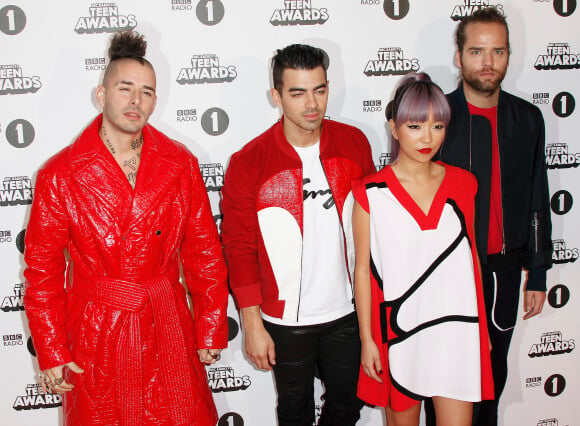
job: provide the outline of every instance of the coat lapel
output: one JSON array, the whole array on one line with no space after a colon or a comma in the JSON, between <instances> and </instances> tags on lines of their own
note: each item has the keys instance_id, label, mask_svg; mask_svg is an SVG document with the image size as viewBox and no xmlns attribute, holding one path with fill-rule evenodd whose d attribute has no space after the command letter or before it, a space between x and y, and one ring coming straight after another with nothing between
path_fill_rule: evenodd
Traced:
<instances>
[{"instance_id":1,"label":"coat lapel","mask_svg":"<svg viewBox=\"0 0 580 426\"><path fill-rule=\"evenodd\" d=\"M93 206L86 211L98 211L97 214L107 216L113 221L121 224L129 212L132 200L131 188L114 159L104 146L98 134L102 116L98 116L85 130L75 142L71 154L71 163L72 179L77 187L76 194L86 206Z\"/></svg>"},{"instance_id":2,"label":"coat lapel","mask_svg":"<svg viewBox=\"0 0 580 426\"><path fill-rule=\"evenodd\" d=\"M127 219L127 226L137 223L143 215L147 213L157 202L160 197L167 193L167 190L184 168L183 162L178 160L174 145L167 137L148 124L143 130L144 142L141 158L141 162L137 174L137 178L130 215Z\"/></svg>"}]
</instances>

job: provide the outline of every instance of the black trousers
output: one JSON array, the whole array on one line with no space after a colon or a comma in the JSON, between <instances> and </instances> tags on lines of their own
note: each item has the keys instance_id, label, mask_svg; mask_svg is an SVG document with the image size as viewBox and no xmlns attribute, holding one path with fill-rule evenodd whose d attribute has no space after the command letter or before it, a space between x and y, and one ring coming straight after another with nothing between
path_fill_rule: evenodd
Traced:
<instances>
[{"instance_id":1,"label":"black trousers","mask_svg":"<svg viewBox=\"0 0 580 426\"><path fill-rule=\"evenodd\" d=\"M265 328L270 334L275 344L276 356L276 364L273 368L278 396L277 411L279 426L312 426L315 419L314 394L314 383L315 371L317 366L324 388L322 414L318 426L345 426L354 425L360 417L360 412L363 402L356 397L356 391L360 361L360 343L356 313L347 316L331 322L317 325L292 327L277 325L264 321Z\"/></svg>"},{"instance_id":2,"label":"black trousers","mask_svg":"<svg viewBox=\"0 0 580 426\"><path fill-rule=\"evenodd\" d=\"M494 381L495 399L474 404L473 421L473 426L498 426L498 411L499 399L504 389L507 380L508 370L507 359L512 336L517 317L521 283L521 268L510 266L496 267L482 263L483 287L488 329L492 346L491 357L492 369ZM435 426L436 423L432 400L425 401L426 422L427 426Z\"/></svg>"}]
</instances>

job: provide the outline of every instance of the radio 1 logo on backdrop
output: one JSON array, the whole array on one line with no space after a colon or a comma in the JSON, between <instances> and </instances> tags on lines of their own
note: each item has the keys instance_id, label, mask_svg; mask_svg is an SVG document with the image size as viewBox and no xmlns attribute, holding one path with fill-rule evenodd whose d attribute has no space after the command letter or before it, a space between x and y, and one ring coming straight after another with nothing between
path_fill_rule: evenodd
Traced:
<instances>
[{"instance_id":1,"label":"radio 1 logo on backdrop","mask_svg":"<svg viewBox=\"0 0 580 426\"><path fill-rule=\"evenodd\" d=\"M225 15L225 7L221 0L195 0L198 1L195 11L197 17L200 22L205 25L210 26L216 25L221 22ZM172 11L179 12L191 11L193 8L193 0L170 0Z\"/></svg>"},{"instance_id":2,"label":"radio 1 logo on backdrop","mask_svg":"<svg viewBox=\"0 0 580 426\"><path fill-rule=\"evenodd\" d=\"M560 309L566 305L570 299L570 290L566 285L562 284L557 284L550 289L547 295L547 300L550 306L556 309Z\"/></svg>"},{"instance_id":3,"label":"radio 1 logo on backdrop","mask_svg":"<svg viewBox=\"0 0 580 426\"><path fill-rule=\"evenodd\" d=\"M458 4L454 5L453 9L450 16L453 21L458 21L465 17L469 16L476 11L485 8L494 7L503 14L504 12L502 4L497 4L489 0L464 0L462 4Z\"/></svg>"},{"instance_id":4,"label":"radio 1 logo on backdrop","mask_svg":"<svg viewBox=\"0 0 580 426\"><path fill-rule=\"evenodd\" d=\"M28 121L24 119L15 119L9 123L6 127L5 132L5 136L8 143L15 148L25 148L29 146L34 140L35 136L35 130L32 124ZM0 124L0 132L2 131L2 127Z\"/></svg>"},{"instance_id":5,"label":"radio 1 logo on backdrop","mask_svg":"<svg viewBox=\"0 0 580 426\"><path fill-rule=\"evenodd\" d=\"M544 391L548 396L553 397L559 396L564 390L566 386L566 381L563 375L559 374L552 374L542 383L542 376L534 377L527 377L525 380L525 385L526 389L530 390L534 388L540 388L543 386Z\"/></svg>"},{"instance_id":6,"label":"radio 1 logo on backdrop","mask_svg":"<svg viewBox=\"0 0 580 426\"><path fill-rule=\"evenodd\" d=\"M364 74L370 77L375 76L402 75L412 71L418 71L420 67L419 60L418 58L409 58L405 56L402 48L398 47L385 47L378 50L376 59L370 59L367 63L364 69Z\"/></svg>"},{"instance_id":7,"label":"radio 1 logo on backdrop","mask_svg":"<svg viewBox=\"0 0 580 426\"><path fill-rule=\"evenodd\" d=\"M127 30L131 30L137 26L136 16L133 14L124 15L119 13L119 9L116 3L92 3L89 9L89 15L79 17L75 26L74 31L80 34L110 33Z\"/></svg>"},{"instance_id":8,"label":"radio 1 logo on backdrop","mask_svg":"<svg viewBox=\"0 0 580 426\"><path fill-rule=\"evenodd\" d=\"M215 54L200 54L191 56L191 66L182 68L181 69L176 80L180 84L195 84L232 82L237 76L237 71L235 66L231 65L224 66L220 64L220 58Z\"/></svg>"},{"instance_id":9,"label":"radio 1 logo on backdrop","mask_svg":"<svg viewBox=\"0 0 580 426\"><path fill-rule=\"evenodd\" d=\"M35 93L43 86L39 76L26 76L19 64L9 64L7 65L0 65L0 95L15 94Z\"/></svg>"},{"instance_id":10,"label":"radio 1 logo on backdrop","mask_svg":"<svg viewBox=\"0 0 580 426\"><path fill-rule=\"evenodd\" d=\"M14 5L8 5L0 8L0 31L8 35L14 35L18 34L25 28L26 24L26 15L23 10L19 7Z\"/></svg>"},{"instance_id":11,"label":"radio 1 logo on backdrop","mask_svg":"<svg viewBox=\"0 0 580 426\"><path fill-rule=\"evenodd\" d=\"M580 68L580 54L573 52L568 43L562 42L547 43L546 54L539 54L533 67L538 70L576 69Z\"/></svg>"},{"instance_id":12,"label":"radio 1 logo on backdrop","mask_svg":"<svg viewBox=\"0 0 580 426\"><path fill-rule=\"evenodd\" d=\"M574 13L577 5L577 0L553 0L553 7L557 14L563 17L567 17Z\"/></svg>"},{"instance_id":13,"label":"radio 1 logo on backdrop","mask_svg":"<svg viewBox=\"0 0 580 426\"><path fill-rule=\"evenodd\" d=\"M317 8L313 7L313 0L283 0L282 3L285 8L279 9L275 9L270 19L270 23L275 26L304 25L309 25L324 24L329 18L329 14L327 8ZM316 2L321 2L320 0Z\"/></svg>"}]
</instances>

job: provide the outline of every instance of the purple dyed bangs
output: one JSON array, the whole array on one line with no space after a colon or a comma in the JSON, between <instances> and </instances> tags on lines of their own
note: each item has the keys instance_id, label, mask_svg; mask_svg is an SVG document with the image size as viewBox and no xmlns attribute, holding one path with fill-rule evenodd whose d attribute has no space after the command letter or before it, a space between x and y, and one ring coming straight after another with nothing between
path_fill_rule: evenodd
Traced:
<instances>
[{"instance_id":1,"label":"purple dyed bangs","mask_svg":"<svg viewBox=\"0 0 580 426\"><path fill-rule=\"evenodd\" d=\"M395 123L397 128L407 122L423 122L427 120L429 116L430 110L432 110L434 120L443 122L446 126L448 124L451 116L451 112L446 97L440 88L434 83L430 81L413 81L407 83L409 87L403 88L402 98L398 107Z\"/></svg>"}]
</instances>

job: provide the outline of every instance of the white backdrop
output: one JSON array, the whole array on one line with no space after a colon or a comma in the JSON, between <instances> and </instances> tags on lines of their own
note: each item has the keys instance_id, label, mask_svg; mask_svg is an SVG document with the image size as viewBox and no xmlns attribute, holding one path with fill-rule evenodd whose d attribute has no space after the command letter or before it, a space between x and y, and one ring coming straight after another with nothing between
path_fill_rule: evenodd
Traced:
<instances>
[{"instance_id":1,"label":"white backdrop","mask_svg":"<svg viewBox=\"0 0 580 426\"><path fill-rule=\"evenodd\" d=\"M42 394L35 385L36 363L21 302L23 261L22 246L37 169L50 156L72 141L98 112L93 90L101 80L110 33L130 27L146 35L149 42L148 57L157 70L159 101L150 123L184 143L199 157L216 218L219 225L219 191L230 155L271 125L281 115L269 99L270 78L269 61L276 49L298 41L324 48L330 56L330 95L328 117L360 127L370 140L376 165L384 164L388 149L383 110L401 73L411 70L427 71L447 92L456 87L458 70L453 65L453 32L458 18L485 4L502 7L510 22L513 55L503 88L541 107L546 122L550 188L552 198L554 255L558 262L548 273L549 302L540 318L518 323L512 345L509 380L502 402L500 416L504 425L580 425L580 376L578 352L574 343L579 333L578 262L580 242L578 209L572 200L579 195L580 140L577 135L578 115L574 100L580 93L580 15L576 0L314 0L297 1L176 0L95 2L84 0L15 0L0 5L0 224L0 317L2 384L0 388L0 423L7 425L57 425L60 419L59 398ZM275 425L275 394L271 374L255 370L244 357L237 313L232 302L229 308L231 341L220 362L208 370L220 416L219 426ZM360 425L383 424L382 410L366 407ZM384 61L393 55L400 61Z\"/></svg>"}]
</instances>

